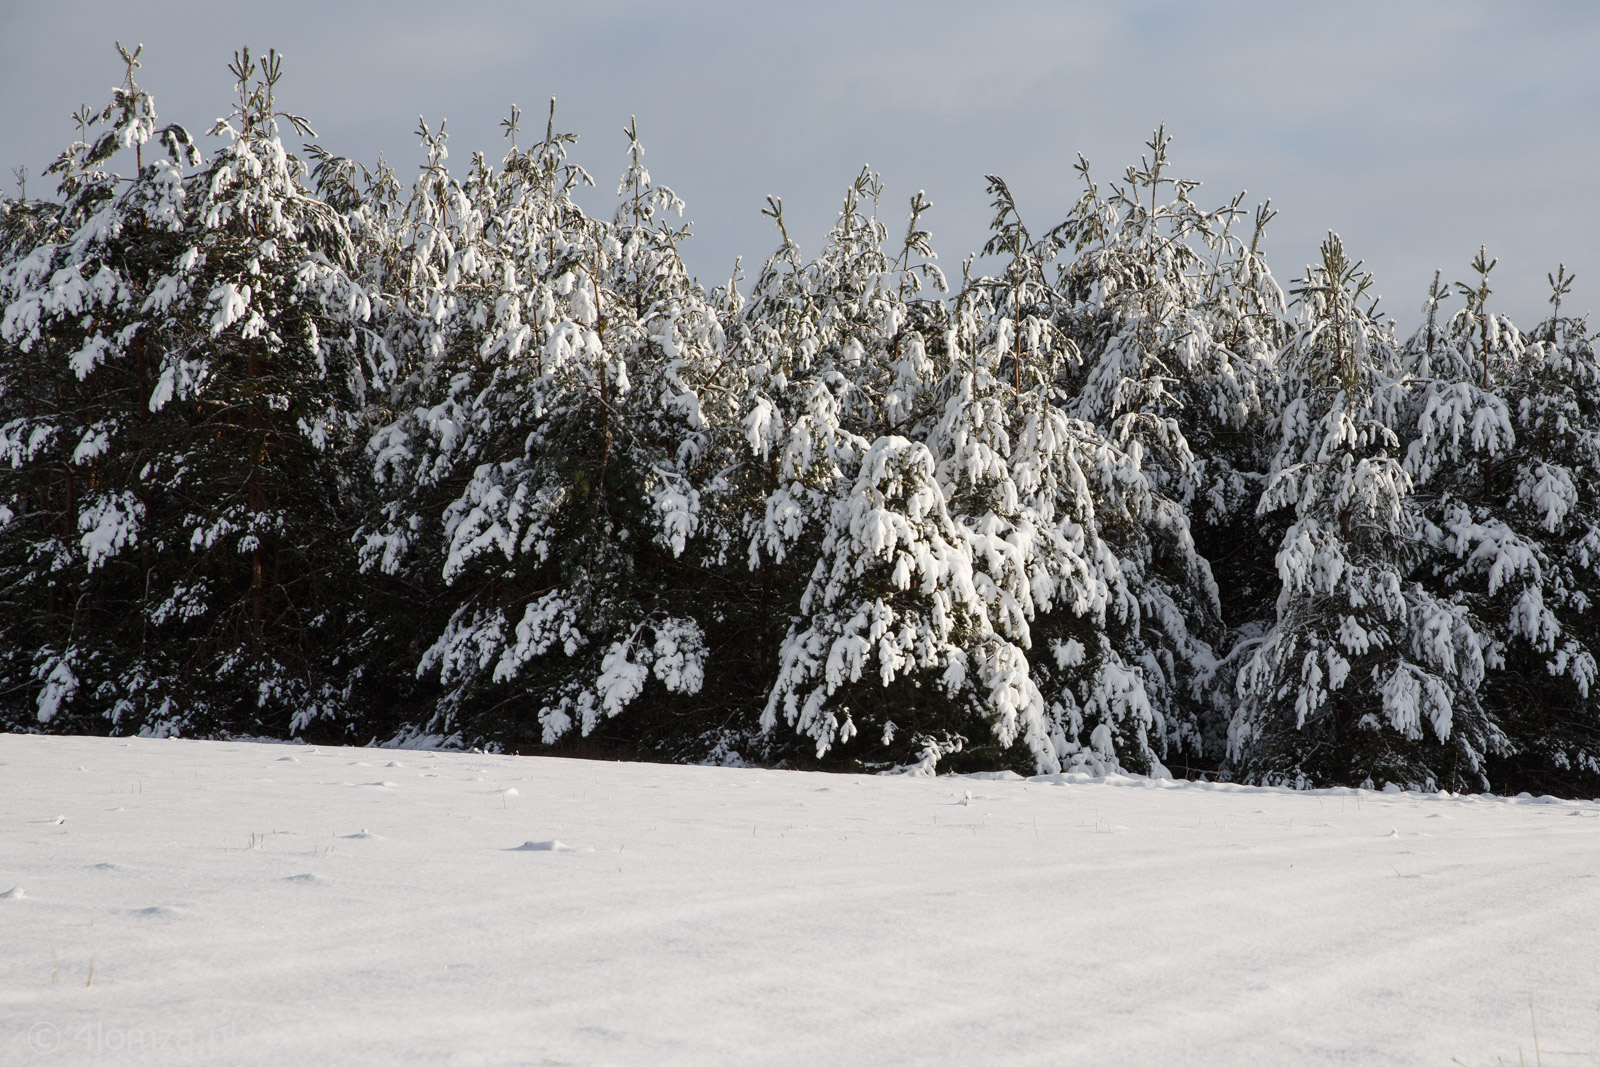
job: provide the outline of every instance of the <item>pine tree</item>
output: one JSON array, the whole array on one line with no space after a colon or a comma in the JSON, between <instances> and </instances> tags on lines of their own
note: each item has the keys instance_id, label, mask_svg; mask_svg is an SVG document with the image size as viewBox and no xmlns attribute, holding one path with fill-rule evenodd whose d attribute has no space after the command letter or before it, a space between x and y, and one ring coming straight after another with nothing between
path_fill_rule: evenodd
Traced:
<instances>
[{"instance_id":1,"label":"pine tree","mask_svg":"<svg viewBox=\"0 0 1600 1067\"><path fill-rule=\"evenodd\" d=\"M1139 646L1140 609L1123 576L1121 562L1102 537L1103 528L1130 519L1150 505L1150 488L1132 457L1110 443L1090 424L1067 416L1051 399L1063 364L1076 353L1045 317L1015 321L1018 286L969 281L961 294L944 354L943 409L927 438L938 459L939 482L971 556L975 583L994 632L985 661L1015 673L996 686L989 713L1025 739L1031 770L1159 770L1165 735L1163 715L1150 702L1141 668L1125 661L1121 649Z\"/></svg>"},{"instance_id":2,"label":"pine tree","mask_svg":"<svg viewBox=\"0 0 1600 1067\"><path fill-rule=\"evenodd\" d=\"M7 694L2 714L13 727L86 730L133 729L178 718L182 662L152 631L166 621L153 596L156 545L148 530L155 492L144 465L164 430L146 402L164 340L149 322L149 309L165 295L155 278L179 251L189 207L182 167L199 163L190 135L180 126L157 128L154 101L135 81L141 52L118 45L126 79L101 111L78 111L79 137L48 170L59 178L59 203L6 201L0 290L0 550L0 690ZM105 169L105 164L130 149L136 174L129 180ZM145 161L144 149L154 139L168 156Z\"/></svg>"},{"instance_id":3,"label":"pine tree","mask_svg":"<svg viewBox=\"0 0 1600 1067\"><path fill-rule=\"evenodd\" d=\"M1158 128L1138 166L1129 166L1122 182L1102 191L1081 158L1078 167L1085 189L1069 218L1049 236L1073 255L1060 266L1060 326L1076 343L1083 358L1063 375L1068 413L1093 423L1135 458L1155 492L1139 523L1107 532L1142 606L1144 646L1137 655L1153 700L1168 711L1166 744L1201 763L1216 762L1223 745L1215 681L1228 675L1214 652L1222 639L1224 597L1196 535L1210 552L1238 556L1240 547L1262 543L1249 505L1260 490L1268 419L1275 409L1273 355L1282 338L1282 297L1260 253L1261 235L1273 212L1263 204L1248 243L1236 234L1243 194L1217 210L1204 211L1191 199L1198 182L1171 176L1166 131ZM1249 552L1231 560L1227 605L1232 625L1249 625L1258 596L1242 591L1265 584L1265 560Z\"/></svg>"},{"instance_id":4,"label":"pine tree","mask_svg":"<svg viewBox=\"0 0 1600 1067\"><path fill-rule=\"evenodd\" d=\"M1585 390L1600 383L1600 372L1583 321L1562 318L1559 306L1572 281L1564 272L1551 279L1553 314L1530 338L1487 308L1492 262L1481 249L1473 264L1476 282L1456 286L1466 303L1441 330L1434 325L1442 292L1436 279L1426 306L1429 322L1407 348L1418 373L1415 383L1416 430L1406 461L1429 502L1429 542L1439 552L1430 569L1431 587L1470 607L1482 635L1489 672L1482 697L1487 711L1508 734L1510 747L1498 765L1520 785L1593 785L1600 770L1600 725L1590 707L1597 649L1588 608L1597 589L1591 551L1600 523L1591 489L1600 447L1595 412Z\"/></svg>"},{"instance_id":5,"label":"pine tree","mask_svg":"<svg viewBox=\"0 0 1600 1067\"><path fill-rule=\"evenodd\" d=\"M908 721L932 761L963 746L959 733L922 726L919 719L984 718L988 694L982 691L998 672L1015 677L1017 664L974 659L967 653L975 633L989 630L959 530L950 519L934 474L933 458L924 445L893 435L878 438L866 449L848 493L835 497L816 566L800 604L800 616L784 643L777 678L762 723L769 730L780 714L796 731L814 740L818 759L835 746L849 741L866 725L888 746ZM1016 738L1015 708L1010 721L997 720L995 733L1003 747ZM1025 703L1038 700L1036 694L1024 692L1013 698Z\"/></svg>"},{"instance_id":6,"label":"pine tree","mask_svg":"<svg viewBox=\"0 0 1600 1067\"><path fill-rule=\"evenodd\" d=\"M741 604L761 638L756 674L764 682L762 726L769 752L788 752L772 731L781 705L788 723L813 742L817 758L855 734L847 708L858 688L887 747L873 754L880 764L952 751L961 744L955 733L886 727L896 713L870 682L831 676L819 686L818 648L837 637L845 598L852 596L850 552L881 550L853 540L848 518L869 451L879 449L873 490L886 516L902 503L922 509L910 526L931 522L934 542L946 533L922 496L920 458L890 458L889 437L908 449L928 400L928 342L944 317L940 303L919 296L924 281L944 287L920 218L929 206L920 193L912 199L911 216L898 258L883 251L889 232L877 213L883 185L864 167L850 187L820 255L806 262L787 231L780 198L770 197L766 211L783 240L765 264L731 328L743 396L740 420L748 450L732 474L728 507L744 534L749 572L758 584L756 597ZM903 663L878 676L877 689L888 688L903 672ZM918 678L897 687L916 689Z\"/></svg>"},{"instance_id":7,"label":"pine tree","mask_svg":"<svg viewBox=\"0 0 1600 1067\"><path fill-rule=\"evenodd\" d=\"M1600 396L1600 362L1586 318L1562 316L1561 305L1573 281L1563 268L1550 278L1552 313L1538 328L1506 389L1508 402L1515 412L1519 447L1514 468L1513 492L1506 508L1508 525L1522 529L1543 548L1541 612L1529 604L1512 616L1513 630L1521 640L1503 641L1505 663L1493 662L1487 697L1512 739L1514 755L1507 766L1505 788L1534 787L1567 795L1590 795L1600 788L1600 707L1596 700L1596 682L1600 675L1600 633L1595 613L1600 600Z\"/></svg>"},{"instance_id":8,"label":"pine tree","mask_svg":"<svg viewBox=\"0 0 1600 1067\"><path fill-rule=\"evenodd\" d=\"M617 217L610 223L586 218L569 195L587 176L564 159L572 137L554 132L553 114L544 140L526 152L513 145L498 173L477 157L468 182L456 187L443 169L443 141L433 136L413 218L417 297L434 338L407 385L401 417L379 432L372 445L379 479L401 491L364 542L366 566L394 572L409 564L438 576L449 620L420 660L420 673L437 672L442 691L426 730L522 742L555 742L574 730L585 737L637 699L653 676L668 693L694 695L703 684L704 630L687 606L691 590L667 581L698 529L697 440L704 422L695 388L722 342L716 321L683 267L675 245L687 235L666 221L682 207L670 190L651 184L633 128ZM514 137L519 117L514 111L506 132Z\"/></svg>"},{"instance_id":9,"label":"pine tree","mask_svg":"<svg viewBox=\"0 0 1600 1067\"><path fill-rule=\"evenodd\" d=\"M348 659L363 628L358 591L347 584L354 556L348 543L360 510L351 460L370 383L393 375L392 358L376 330L371 295L356 279L360 258L341 215L305 188L306 166L281 143L279 120L309 134L305 120L277 109L283 58L273 51L257 60L245 49L231 63L237 96L233 111L210 131L226 142L193 180L182 221L182 244L153 282L143 312L161 347L151 360L147 407L160 424L138 474L154 496L146 538L160 560L149 584L149 615L175 627L167 646L181 649L190 688L185 717L229 729L291 735L322 719L342 733L356 666Z\"/></svg>"},{"instance_id":10,"label":"pine tree","mask_svg":"<svg viewBox=\"0 0 1600 1067\"><path fill-rule=\"evenodd\" d=\"M1264 512L1292 506L1295 518L1276 556L1282 583L1275 626L1251 651L1238 676L1240 704L1230 730L1230 758L1236 773L1248 781L1312 785L1360 782L1457 789L1483 785L1486 756L1504 750L1504 737L1478 703L1484 664L1472 616L1464 606L1431 593L1410 578L1427 554L1413 483L1396 454L1403 393L1397 347L1367 296L1371 281L1332 234L1323 244L1321 261L1295 291L1301 309L1295 332L1282 360L1292 397L1283 414L1280 449L1259 507Z\"/></svg>"}]
</instances>

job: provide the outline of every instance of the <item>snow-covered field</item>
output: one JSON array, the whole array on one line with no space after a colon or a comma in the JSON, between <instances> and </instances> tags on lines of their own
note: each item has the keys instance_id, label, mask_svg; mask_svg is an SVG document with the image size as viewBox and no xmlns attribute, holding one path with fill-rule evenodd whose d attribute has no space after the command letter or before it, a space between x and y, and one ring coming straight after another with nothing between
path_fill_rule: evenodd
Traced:
<instances>
[{"instance_id":1,"label":"snow-covered field","mask_svg":"<svg viewBox=\"0 0 1600 1067\"><path fill-rule=\"evenodd\" d=\"M1138 780L906 779L428 752L252 744L0 735L0 1063L660 1063L1441 1064L1535 1063L1535 1026L1542 1064L1600 1064L1600 803L1338 792L1302 793Z\"/></svg>"}]
</instances>

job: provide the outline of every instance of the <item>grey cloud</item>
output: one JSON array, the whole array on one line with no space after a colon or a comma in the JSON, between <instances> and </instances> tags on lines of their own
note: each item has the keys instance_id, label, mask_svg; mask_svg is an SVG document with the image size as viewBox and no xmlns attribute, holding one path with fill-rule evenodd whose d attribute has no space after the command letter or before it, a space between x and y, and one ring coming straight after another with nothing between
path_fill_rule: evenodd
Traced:
<instances>
[{"instance_id":1,"label":"grey cloud","mask_svg":"<svg viewBox=\"0 0 1600 1067\"><path fill-rule=\"evenodd\" d=\"M796 234L810 250L822 239L844 186L863 162L884 172L892 213L919 187L937 204L930 221L948 265L981 245L988 216L982 174L1007 174L1036 227L1054 222L1076 196L1071 164L1081 150L1103 180L1117 176L1155 124L1166 121L1180 172L1205 181L1201 197L1219 203L1243 188L1281 208L1268 251L1284 283L1312 256L1325 229L1338 229L1375 272L1390 311L1409 326L1435 267L1459 277L1480 242L1503 260L1496 273L1501 307L1528 325L1543 312L1544 273L1562 259L1580 274L1579 303L1592 307L1600 273L1593 188L1600 166L1599 13L1575 2L1297 5L1244 0L1215 3L892 3L512 4L181 4L94 3L12 6L0 15L0 164L39 170L71 136L66 116L80 101L99 102L118 77L112 39L146 44L144 79L167 118L202 128L227 106L226 58L242 43L286 53L285 103L309 115L328 147L369 160L383 151L405 174L418 156L411 133L418 114L449 118L455 159L502 150L497 122L514 101L540 122L547 97L559 95L558 122L584 136L577 155L608 195L622 164L620 128L637 113L653 176L685 197L698 234L686 251L692 268L711 281L724 277L736 253L758 261L774 243L759 209L765 193L783 194Z\"/></svg>"}]
</instances>

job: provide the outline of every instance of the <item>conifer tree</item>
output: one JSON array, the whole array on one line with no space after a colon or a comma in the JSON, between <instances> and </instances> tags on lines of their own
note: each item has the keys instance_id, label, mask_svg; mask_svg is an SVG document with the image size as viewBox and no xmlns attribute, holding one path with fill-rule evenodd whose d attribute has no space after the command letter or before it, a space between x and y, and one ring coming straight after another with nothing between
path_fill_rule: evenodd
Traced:
<instances>
[{"instance_id":1,"label":"conifer tree","mask_svg":"<svg viewBox=\"0 0 1600 1067\"><path fill-rule=\"evenodd\" d=\"M1150 702L1141 668L1125 660L1122 649L1139 647L1140 608L1102 531L1132 519L1150 505L1150 488L1132 457L1110 443L1089 423L1068 417L1051 399L1063 364L1076 353L1045 316L1020 324L1014 318L1018 286L969 281L960 295L944 354L943 411L926 436L939 461L939 480L972 558L975 584L995 632L986 661L1017 671L1001 693L1015 694L1009 715L1023 724L1033 769L1158 770L1165 741L1164 717ZM1031 334L1025 347L1016 342L1023 332Z\"/></svg>"},{"instance_id":2,"label":"conifer tree","mask_svg":"<svg viewBox=\"0 0 1600 1067\"><path fill-rule=\"evenodd\" d=\"M1505 739L1478 702L1485 664L1472 616L1464 606L1433 594L1410 578L1426 557L1420 510L1399 456L1398 424L1404 399L1397 347L1367 296L1371 281L1331 233L1322 248L1322 258L1295 291L1301 312L1283 361L1292 397L1283 414L1280 448L1260 503L1262 512L1293 506L1295 516L1276 557L1282 581L1275 625L1250 652L1237 681L1240 703L1230 730L1230 758L1237 774L1250 781L1313 785L1360 782L1457 789L1483 785L1486 756L1504 750Z\"/></svg>"},{"instance_id":3,"label":"conifer tree","mask_svg":"<svg viewBox=\"0 0 1600 1067\"><path fill-rule=\"evenodd\" d=\"M943 288L920 217L929 206L920 194L912 199L910 222L898 257L891 259L883 247L889 232L877 214L882 182L865 167L851 186L819 257L807 263L788 234L779 198L769 198L767 212L783 237L778 251L766 261L736 326L747 396L743 421L750 452L739 473L750 569L760 580L764 665L772 672L762 725L770 740L778 715L814 744L817 758L856 734L855 713L882 744L873 757L885 763L914 758L927 767L965 743L953 716L931 715L919 726L909 714L920 701L912 694L945 669L956 622L946 590L924 604L939 582L953 579L962 598L963 547L954 540L925 448L909 438L927 404L928 342L943 317L939 303L918 297L924 279ZM885 600L878 585L907 552L928 565L921 593L902 584ZM883 644L881 663L858 639L864 611L886 626L894 619L906 647ZM787 616L790 625L780 643L768 627ZM865 527L898 530L887 542Z\"/></svg>"},{"instance_id":4,"label":"conifer tree","mask_svg":"<svg viewBox=\"0 0 1600 1067\"><path fill-rule=\"evenodd\" d=\"M1552 316L1529 338L1487 307L1493 263L1480 249L1473 284L1457 284L1465 303L1441 329L1435 325L1442 292L1436 278L1426 309L1429 321L1408 346L1414 377L1415 430L1406 461L1429 505L1427 533L1438 555L1429 568L1431 586L1471 608L1482 636L1488 671L1482 699L1488 712L1509 736L1509 748L1498 765L1521 781L1595 782L1600 769L1600 726L1589 706L1597 652L1590 612L1596 573L1587 544L1599 529L1593 489L1598 447L1595 413L1585 391L1600 383L1600 372L1583 321L1562 318L1559 304L1570 288L1570 276L1552 277Z\"/></svg>"},{"instance_id":5,"label":"conifer tree","mask_svg":"<svg viewBox=\"0 0 1600 1067\"><path fill-rule=\"evenodd\" d=\"M416 209L420 305L437 325L435 339L408 386L406 410L372 440L378 478L402 491L382 524L367 532L366 565L392 572L411 561L447 585L448 622L420 660L419 672L437 672L443 691L426 729L549 744L575 730L585 736L634 701L653 677L670 693L698 693L703 680L704 631L685 604L690 590L665 580L698 530L698 499L688 471L698 463L704 420L694 388L721 343L719 326L683 267L675 245L687 235L667 222L682 206L669 190L652 184L632 127L617 216L611 223L588 219L569 196L587 176L564 159L571 136L554 133L553 116L543 141L525 152L513 145L498 173L478 156L468 183L456 188L442 169L442 141L434 138Z\"/></svg>"},{"instance_id":6,"label":"conifer tree","mask_svg":"<svg viewBox=\"0 0 1600 1067\"><path fill-rule=\"evenodd\" d=\"M257 60L246 48L233 57L236 105L210 132L226 142L193 180L182 229L182 248L168 260L142 310L162 345L151 365L147 407L161 422L138 476L162 495L148 535L163 561L151 583L152 617L179 620L185 670L196 683L193 709L232 729L290 734L324 718L343 730L358 656L361 610L359 594L346 582L354 559L348 543L359 513L352 459L370 383L393 375L392 357L376 329L371 293L354 278L360 258L340 215L305 188L306 166L283 147L279 120L309 134L306 120L279 110L276 96L283 58L273 51Z\"/></svg>"},{"instance_id":7,"label":"conifer tree","mask_svg":"<svg viewBox=\"0 0 1600 1067\"><path fill-rule=\"evenodd\" d=\"M1065 411L1096 426L1132 458L1148 484L1131 522L1106 525L1104 532L1140 605L1142 624L1128 658L1140 666L1150 698L1165 711L1161 748L1205 764L1219 759L1224 733L1213 692L1221 666L1215 650L1223 639L1222 592L1195 537L1202 525L1214 550L1243 543L1237 533L1251 527L1245 503L1258 492L1265 457L1260 446L1275 378L1269 361L1280 336L1281 297L1258 249L1271 210L1263 205L1249 243L1234 234L1243 194L1216 211L1203 211L1190 197L1198 182L1171 177L1166 132L1158 128L1138 166L1127 168L1123 182L1102 190L1079 159L1084 191L1069 217L1042 241L1043 254L1071 253L1059 267L1055 319L1081 355L1060 374ZM1234 624L1248 621L1248 609L1230 597ZM1250 578L1262 567L1234 567Z\"/></svg>"},{"instance_id":8,"label":"conifer tree","mask_svg":"<svg viewBox=\"0 0 1600 1067\"><path fill-rule=\"evenodd\" d=\"M1533 332L1533 339L1507 388L1507 399L1515 414L1520 449L1505 476L1515 480L1506 523L1537 539L1542 549L1542 613L1520 603L1510 619L1516 638L1502 643L1504 664L1494 660L1487 698L1512 739L1514 755L1507 768L1506 790L1529 788L1586 796L1600 787L1600 707L1596 686L1600 671L1600 627L1595 616L1600 597L1600 363L1586 317L1563 316L1561 306L1573 280L1562 267L1552 278L1551 316Z\"/></svg>"},{"instance_id":9,"label":"conifer tree","mask_svg":"<svg viewBox=\"0 0 1600 1067\"><path fill-rule=\"evenodd\" d=\"M153 99L136 82L142 50L118 47L126 76L102 111L78 111L79 137L48 170L59 179L59 202L6 201L4 209L4 250L0 266L0 590L0 692L7 694L1 716L14 727L87 730L134 729L179 718L182 657L153 631L167 620L152 585L155 545L147 529L157 488L145 466L164 429L147 405L155 365L166 341L149 323L150 307L163 297L155 278L179 251L189 210L183 168L200 162L188 132L175 124L158 129ZM135 174L128 180L105 168L130 150ZM165 148L166 158L144 156L151 140Z\"/></svg>"},{"instance_id":10,"label":"conifer tree","mask_svg":"<svg viewBox=\"0 0 1600 1067\"><path fill-rule=\"evenodd\" d=\"M1066 221L1047 234L1036 257L1045 261L1064 249L1074 257L1060 266L1055 320L1076 345L1077 360L1061 368L1067 413L1093 424L1126 449L1154 491L1150 506L1131 524L1107 526L1126 579L1141 604L1140 647L1131 657L1139 663L1149 690L1168 711L1172 739L1197 749L1199 728L1197 664L1210 664L1220 605L1208 564L1196 551L1186 511L1196 492L1199 471L1177 415L1184 407L1175 392L1189 368L1169 365L1199 349L1192 341L1195 254L1187 242L1204 217L1187 198L1195 183L1167 178L1167 137L1159 130L1149 144L1153 154L1104 195L1080 157L1078 168L1085 190ZM1157 201L1164 185L1176 196L1164 206Z\"/></svg>"}]
</instances>

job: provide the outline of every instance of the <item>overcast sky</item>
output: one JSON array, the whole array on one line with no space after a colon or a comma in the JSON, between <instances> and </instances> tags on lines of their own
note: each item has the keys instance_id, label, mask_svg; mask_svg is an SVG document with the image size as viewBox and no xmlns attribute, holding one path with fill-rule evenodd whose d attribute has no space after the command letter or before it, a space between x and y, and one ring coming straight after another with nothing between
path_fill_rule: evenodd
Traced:
<instances>
[{"instance_id":1,"label":"overcast sky","mask_svg":"<svg viewBox=\"0 0 1600 1067\"><path fill-rule=\"evenodd\" d=\"M1006 176L1035 231L1056 223L1078 195L1071 164L1082 151L1102 180L1119 176L1158 122L1168 126L1178 173L1204 182L1197 199L1219 205L1241 189L1281 210L1267 241L1268 258L1286 289L1330 228L1374 271L1388 313L1411 327L1435 267L1462 279L1480 242L1498 257L1495 302L1527 328L1545 311L1546 275L1561 260L1578 273L1576 309L1600 309L1600 5L1588 0L1404 0L1148 2L694 2L300 2L0 0L0 178L20 163L36 175L73 136L68 116L81 102L99 106L121 74L112 41L145 44L142 79L163 117L201 131L229 106L228 58L240 44L285 53L282 105L308 116L327 148L371 162L382 151L402 174L415 174L417 116L449 119L453 165L464 168L474 148L502 155L498 122L514 102L539 126L549 96L558 96L558 125L582 135L576 156L609 195L623 164L621 128L636 114L652 176L684 197L697 234L685 250L691 269L708 282L723 280L738 253L751 270L776 242L760 210L766 193L782 195L795 239L814 253L848 182L865 162L882 173L896 224L909 194L922 187L936 206L928 219L947 271L982 244L988 219L984 173ZM51 191L35 177L29 195Z\"/></svg>"}]
</instances>

